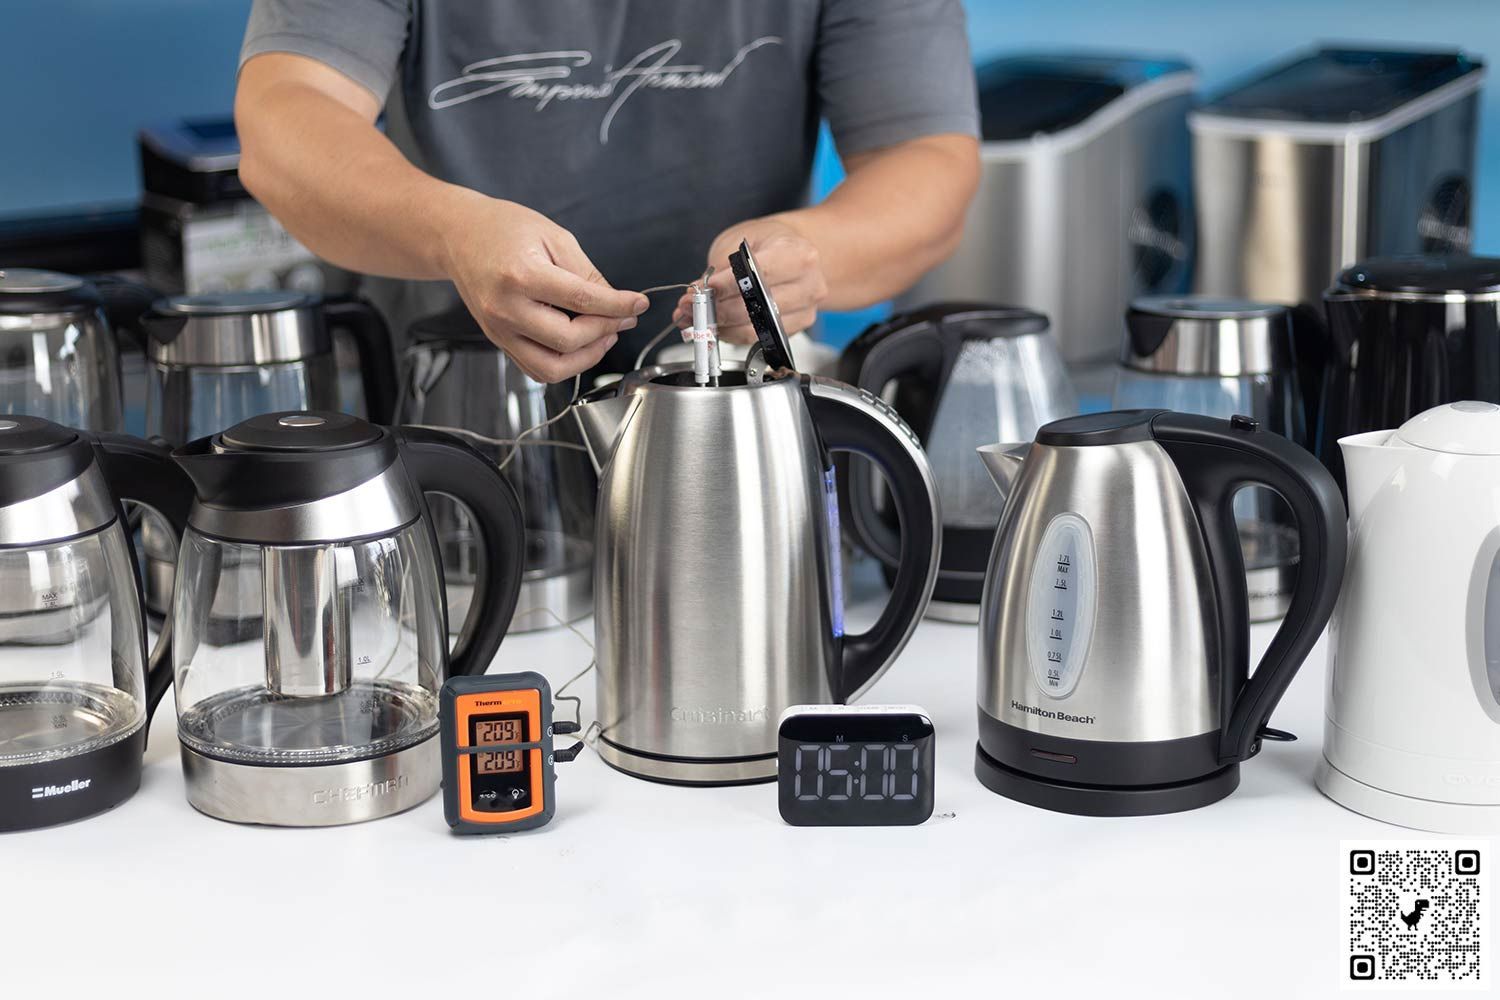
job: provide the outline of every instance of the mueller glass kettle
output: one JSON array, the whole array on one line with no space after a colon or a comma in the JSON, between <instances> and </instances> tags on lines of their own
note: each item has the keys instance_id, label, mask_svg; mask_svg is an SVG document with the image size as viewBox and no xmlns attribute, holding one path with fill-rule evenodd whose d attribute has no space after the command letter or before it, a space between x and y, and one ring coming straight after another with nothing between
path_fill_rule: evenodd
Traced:
<instances>
[{"instance_id":1,"label":"mueller glass kettle","mask_svg":"<svg viewBox=\"0 0 1500 1000\"><path fill-rule=\"evenodd\" d=\"M1324 758L1317 784L1329 797L1355 811L1385 821L1426 830L1476 835L1500 831L1500 405L1466 400L1431 409L1391 430L1375 431L1342 439L1352 530L1348 571L1330 634Z\"/></svg>"},{"instance_id":2,"label":"mueller glass kettle","mask_svg":"<svg viewBox=\"0 0 1500 1000\"><path fill-rule=\"evenodd\" d=\"M1139 815L1197 808L1226 796L1239 784L1239 763L1258 753L1261 739L1284 735L1262 728L1328 620L1338 593L1346 546L1344 506L1331 476L1310 454L1243 417L1223 420L1159 410L1136 410L1074 417L1044 426L1030 449L991 447L980 450L998 485L1011 491L992 552L980 624L979 731L976 770L982 784L1003 795L1048 809L1090 815ZM1233 512L1234 494L1248 484L1274 489L1293 512L1301 554L1288 612L1254 674L1250 674L1245 574Z\"/></svg>"},{"instance_id":3,"label":"mueller glass kettle","mask_svg":"<svg viewBox=\"0 0 1500 1000\"><path fill-rule=\"evenodd\" d=\"M410 808L438 789L437 695L447 674L483 673L501 642L514 609L522 565L522 523L515 495L487 460L447 434L377 427L351 416L326 411L276 413L255 417L173 453L197 490L182 543L172 617L179 734L189 802L203 813L232 821L295 826L333 825L376 818ZM484 547L484 570L477 579L469 622L450 661L442 573L423 492L448 493L470 508Z\"/></svg>"},{"instance_id":4,"label":"mueller glass kettle","mask_svg":"<svg viewBox=\"0 0 1500 1000\"><path fill-rule=\"evenodd\" d=\"M548 628L584 617L591 612L595 476L573 420L548 420L567 403L563 385L549 387L530 378L488 340L466 309L460 308L413 323L403 364L403 377L396 422L453 432L498 465L520 497L526 525L526 564L512 632ZM469 601L478 556L471 523L462 508L444 496L428 497L438 538L452 618L461 620Z\"/></svg>"},{"instance_id":5,"label":"mueller glass kettle","mask_svg":"<svg viewBox=\"0 0 1500 1000\"><path fill-rule=\"evenodd\" d=\"M1078 401L1045 316L1024 309L968 303L940 303L899 315L867 329L847 347L840 361L840 379L888 400L920 437L938 487L943 519L942 561L928 617L973 624L977 619L987 557L1004 502L973 458L975 448L993 441L1030 442L1041 425L1078 413ZM896 517L868 462L853 456L839 460L841 505L856 540L883 564L888 580L897 569Z\"/></svg>"},{"instance_id":6,"label":"mueller glass kettle","mask_svg":"<svg viewBox=\"0 0 1500 1000\"><path fill-rule=\"evenodd\" d=\"M164 449L114 434L90 435L33 416L0 417L0 803L0 831L33 828L82 818L111 808L131 796L139 785L149 717L171 681L170 664L148 654L134 555L120 501L149 505L180 530L192 491Z\"/></svg>"},{"instance_id":7,"label":"mueller glass kettle","mask_svg":"<svg viewBox=\"0 0 1500 1000\"><path fill-rule=\"evenodd\" d=\"M724 364L718 386L696 385L691 363L646 368L585 397L574 409L600 474L594 571L598 717L603 729L595 748L609 765L636 776L681 784L736 784L775 778L778 716L791 704L844 702L856 698L874 683L904 647L930 596L938 566L939 526L935 488L918 440L889 407L870 394L830 379L796 374L775 313L744 245L731 259L760 341L745 367ZM861 634L844 634L836 495L830 451L856 451L880 465L888 479L901 526L898 566L889 602L875 625Z\"/></svg>"},{"instance_id":8,"label":"mueller glass kettle","mask_svg":"<svg viewBox=\"0 0 1500 1000\"><path fill-rule=\"evenodd\" d=\"M0 269L0 414L23 414L45 418L67 426L93 431L117 431L122 425L120 358L113 327L129 325L145 304L129 293L139 286L104 280L94 281L55 272L22 268Z\"/></svg>"}]
</instances>

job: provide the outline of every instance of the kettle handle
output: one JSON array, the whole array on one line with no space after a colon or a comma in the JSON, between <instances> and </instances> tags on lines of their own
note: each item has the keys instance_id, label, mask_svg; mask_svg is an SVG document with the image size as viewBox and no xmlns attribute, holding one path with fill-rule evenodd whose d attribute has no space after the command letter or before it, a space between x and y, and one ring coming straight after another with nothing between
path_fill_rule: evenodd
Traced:
<instances>
[{"instance_id":1,"label":"kettle handle","mask_svg":"<svg viewBox=\"0 0 1500 1000\"><path fill-rule=\"evenodd\" d=\"M949 309L938 305L895 316L867 328L844 350L839 363L839 379L878 398L888 383L898 382L896 405L920 441L925 441L930 432L937 406L960 351L959 339L942 335L942 319ZM851 530L861 546L888 566L897 566L899 540L876 509L874 477L869 462L840 461L839 494L841 506L848 511Z\"/></svg>"},{"instance_id":2,"label":"kettle handle","mask_svg":"<svg viewBox=\"0 0 1500 1000\"><path fill-rule=\"evenodd\" d=\"M1204 531L1217 599L1224 683L1221 703L1220 762L1244 761L1258 751L1261 731L1294 676L1318 640L1333 611L1343 577L1347 543L1345 506L1333 476L1307 452L1279 435L1258 430L1258 424L1242 417L1225 420L1164 411L1152 420L1152 433L1177 467ZM1241 672L1249 657L1249 631L1245 573L1233 510L1234 497L1241 488L1253 485L1268 487L1286 500L1295 518L1299 542L1299 561L1289 610L1256 669L1247 677Z\"/></svg>"},{"instance_id":3,"label":"kettle handle","mask_svg":"<svg viewBox=\"0 0 1500 1000\"><path fill-rule=\"evenodd\" d=\"M380 313L364 299L350 297L325 300L321 309L328 329L346 329L353 339L358 354L368 421L385 425L393 419L398 394L394 352L388 327Z\"/></svg>"},{"instance_id":4,"label":"kettle handle","mask_svg":"<svg viewBox=\"0 0 1500 1000\"><path fill-rule=\"evenodd\" d=\"M519 499L496 465L466 443L446 433L408 427L395 429L404 463L422 494L433 492L448 495L468 509L480 534L483 558L459 644L449 658L449 676L484 674L501 644L516 608L525 561L525 528ZM438 567L440 593L445 593L440 561Z\"/></svg>"},{"instance_id":5,"label":"kettle handle","mask_svg":"<svg viewBox=\"0 0 1500 1000\"><path fill-rule=\"evenodd\" d=\"M842 703L857 697L875 681L903 649L927 605L936 581L941 545L940 512L932 474L917 437L891 408L868 392L825 378L803 375L803 386L817 431L828 450L857 453L883 467L896 505L900 525L899 550L893 554L896 571L889 601L876 623L866 632L843 637L840 677L834 694ZM839 545L836 536L829 543Z\"/></svg>"},{"instance_id":6,"label":"kettle handle","mask_svg":"<svg viewBox=\"0 0 1500 1000\"><path fill-rule=\"evenodd\" d=\"M185 530L194 490L187 476L171 457L170 451L163 443L149 442L123 434L101 433L93 435L97 460L109 487L119 501L130 501L154 510L166 521L179 544ZM147 725L173 680L172 647L172 615L169 609L155 647L147 657L146 695ZM144 609L145 599L135 548L127 533L138 600ZM118 513L125 524L123 507Z\"/></svg>"},{"instance_id":7,"label":"kettle handle","mask_svg":"<svg viewBox=\"0 0 1500 1000\"><path fill-rule=\"evenodd\" d=\"M127 338L137 350L144 349L146 339L145 320L162 293L146 284L111 274L93 274L88 279L99 293L105 317L117 339Z\"/></svg>"}]
</instances>

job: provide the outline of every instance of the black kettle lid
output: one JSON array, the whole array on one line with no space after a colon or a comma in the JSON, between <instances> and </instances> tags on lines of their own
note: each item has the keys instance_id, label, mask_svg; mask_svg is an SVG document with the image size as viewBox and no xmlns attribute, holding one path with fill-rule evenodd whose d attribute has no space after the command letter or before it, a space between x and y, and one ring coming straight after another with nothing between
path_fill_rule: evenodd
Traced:
<instances>
[{"instance_id":1,"label":"black kettle lid","mask_svg":"<svg viewBox=\"0 0 1500 1000\"><path fill-rule=\"evenodd\" d=\"M1459 255L1418 255L1414 254L1372 258L1353 265L1340 274L1335 284L1337 291L1402 294L1419 296L1442 295L1485 295L1500 291L1500 258Z\"/></svg>"},{"instance_id":2,"label":"black kettle lid","mask_svg":"<svg viewBox=\"0 0 1500 1000\"><path fill-rule=\"evenodd\" d=\"M216 448L222 452L321 453L365 446L378 442L382 432L373 425L349 414L325 411L288 411L254 416L217 435Z\"/></svg>"},{"instance_id":3,"label":"black kettle lid","mask_svg":"<svg viewBox=\"0 0 1500 1000\"><path fill-rule=\"evenodd\" d=\"M89 440L77 431L35 416L0 414L0 507L41 496L81 475L94 459L93 449Z\"/></svg>"},{"instance_id":4,"label":"black kettle lid","mask_svg":"<svg viewBox=\"0 0 1500 1000\"><path fill-rule=\"evenodd\" d=\"M102 299L97 289L91 282L76 276L53 271L29 268L0 268L0 313L9 315L80 311L97 309L102 306Z\"/></svg>"}]
</instances>

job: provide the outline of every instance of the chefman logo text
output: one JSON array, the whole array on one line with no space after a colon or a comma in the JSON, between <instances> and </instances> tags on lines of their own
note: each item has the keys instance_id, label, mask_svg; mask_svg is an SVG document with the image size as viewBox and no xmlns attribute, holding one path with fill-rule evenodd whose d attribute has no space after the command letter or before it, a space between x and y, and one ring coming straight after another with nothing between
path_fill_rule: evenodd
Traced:
<instances>
[{"instance_id":1,"label":"chefman logo text","mask_svg":"<svg viewBox=\"0 0 1500 1000\"><path fill-rule=\"evenodd\" d=\"M764 707L749 709L737 709L721 707L701 708L683 708L674 706L671 711L671 720L675 722L689 722L702 724L764 723L768 718L768 709Z\"/></svg>"},{"instance_id":2,"label":"chefman logo text","mask_svg":"<svg viewBox=\"0 0 1500 1000\"><path fill-rule=\"evenodd\" d=\"M1095 724L1096 718L1091 715L1072 715L1065 712L1048 710L1035 706L1025 705L1013 699L1010 704L1013 709L1020 712L1042 718L1089 725Z\"/></svg>"},{"instance_id":3,"label":"chefman logo text","mask_svg":"<svg viewBox=\"0 0 1500 1000\"><path fill-rule=\"evenodd\" d=\"M64 785L48 785L31 788L31 799L41 799L64 795L87 789L91 784L91 779L76 779Z\"/></svg>"}]
</instances>

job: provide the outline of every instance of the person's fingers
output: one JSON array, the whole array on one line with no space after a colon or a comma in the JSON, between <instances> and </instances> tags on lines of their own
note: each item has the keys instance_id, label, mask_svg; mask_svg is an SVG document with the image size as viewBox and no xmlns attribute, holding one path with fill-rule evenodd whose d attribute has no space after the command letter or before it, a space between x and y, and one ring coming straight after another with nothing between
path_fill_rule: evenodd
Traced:
<instances>
[{"instance_id":1,"label":"person's fingers","mask_svg":"<svg viewBox=\"0 0 1500 1000\"><path fill-rule=\"evenodd\" d=\"M570 318L552 306L536 302L523 302L510 319L512 324L528 338L560 354L569 354L582 349L605 337L617 334L636 325L637 320L633 317L622 320L594 315L582 314Z\"/></svg>"},{"instance_id":2,"label":"person's fingers","mask_svg":"<svg viewBox=\"0 0 1500 1000\"><path fill-rule=\"evenodd\" d=\"M649 299L639 292L613 289L590 265L587 278L555 265L540 264L519 276L519 290L528 297L577 314L626 319L643 314L649 306Z\"/></svg>"},{"instance_id":3,"label":"person's fingers","mask_svg":"<svg viewBox=\"0 0 1500 1000\"><path fill-rule=\"evenodd\" d=\"M561 353L519 335L509 336L503 346L507 354L534 380L546 383L560 382L586 371L598 364L618 339L616 335L610 334L577 351Z\"/></svg>"}]
</instances>

